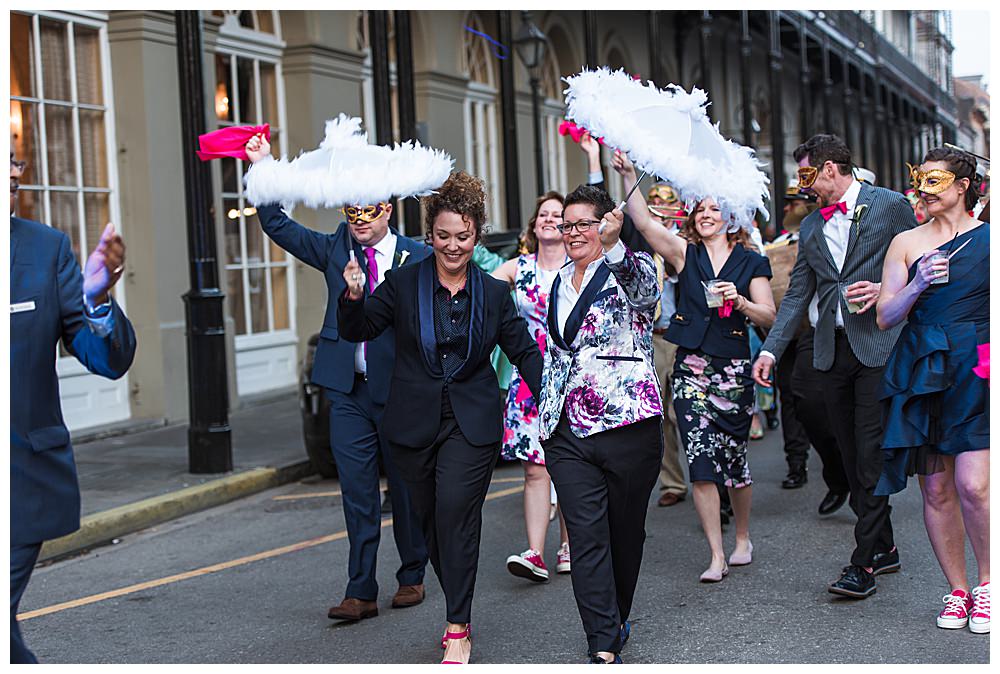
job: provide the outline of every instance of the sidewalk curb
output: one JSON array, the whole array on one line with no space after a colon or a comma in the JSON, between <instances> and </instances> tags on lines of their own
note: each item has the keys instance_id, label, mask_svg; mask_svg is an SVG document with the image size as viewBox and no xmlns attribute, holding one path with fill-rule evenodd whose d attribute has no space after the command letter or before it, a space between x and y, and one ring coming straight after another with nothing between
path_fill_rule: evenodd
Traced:
<instances>
[{"instance_id":1,"label":"sidewalk curb","mask_svg":"<svg viewBox=\"0 0 1000 674\"><path fill-rule=\"evenodd\" d=\"M86 549L124 535L222 504L306 477L314 472L308 460L279 467L254 468L221 478L83 517L80 528L71 534L44 543L38 561L44 561Z\"/></svg>"}]
</instances>

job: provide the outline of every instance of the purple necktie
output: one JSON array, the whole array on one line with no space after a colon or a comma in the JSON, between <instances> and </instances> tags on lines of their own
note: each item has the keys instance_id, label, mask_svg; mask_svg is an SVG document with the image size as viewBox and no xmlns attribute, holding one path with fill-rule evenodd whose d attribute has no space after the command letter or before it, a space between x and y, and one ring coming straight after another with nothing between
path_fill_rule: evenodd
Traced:
<instances>
[{"instance_id":1,"label":"purple necktie","mask_svg":"<svg viewBox=\"0 0 1000 674\"><path fill-rule=\"evenodd\" d=\"M376 253L376 249L373 247L367 247L364 251L366 256L368 269L368 278L369 292L373 293L377 285L378 269L375 257ZM367 359L367 344L365 341L363 348L366 361Z\"/></svg>"},{"instance_id":2,"label":"purple necktie","mask_svg":"<svg viewBox=\"0 0 1000 674\"><path fill-rule=\"evenodd\" d=\"M369 247L365 249L365 254L367 259L368 273L368 279L369 291L373 293L377 285L378 269L377 264L375 259L376 251L375 247Z\"/></svg>"}]
</instances>

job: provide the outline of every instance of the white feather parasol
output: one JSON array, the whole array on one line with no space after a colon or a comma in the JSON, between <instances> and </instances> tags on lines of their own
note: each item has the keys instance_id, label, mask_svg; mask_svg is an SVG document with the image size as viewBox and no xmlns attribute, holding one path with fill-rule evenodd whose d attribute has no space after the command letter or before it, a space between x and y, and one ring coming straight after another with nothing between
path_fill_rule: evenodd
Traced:
<instances>
[{"instance_id":1,"label":"white feather parasol","mask_svg":"<svg viewBox=\"0 0 1000 674\"><path fill-rule=\"evenodd\" d=\"M281 203L287 210L296 203L302 203L311 208L332 208L355 204L366 205L388 200L393 197L425 196L444 183L450 174L454 161L446 152L421 146L418 142L410 141L392 147L367 144L367 134L361 131L361 120L341 113L337 119L327 121L325 137L318 149L304 153L293 160L266 158L254 164L246 175L246 195L254 205Z\"/></svg>"},{"instance_id":2,"label":"white feather parasol","mask_svg":"<svg viewBox=\"0 0 1000 674\"><path fill-rule=\"evenodd\" d=\"M644 85L621 70L613 72L605 67L594 71L587 70L565 79L569 86L566 91L567 117L589 130L594 137L602 136L607 144L625 152L639 169L657 175L671 185L689 208L705 197L714 197L725 215L749 230L756 211L766 213L765 202L768 180L752 150L724 138L706 114L708 100L705 91L695 88L689 93L673 84L659 90L651 81Z\"/></svg>"}]
</instances>

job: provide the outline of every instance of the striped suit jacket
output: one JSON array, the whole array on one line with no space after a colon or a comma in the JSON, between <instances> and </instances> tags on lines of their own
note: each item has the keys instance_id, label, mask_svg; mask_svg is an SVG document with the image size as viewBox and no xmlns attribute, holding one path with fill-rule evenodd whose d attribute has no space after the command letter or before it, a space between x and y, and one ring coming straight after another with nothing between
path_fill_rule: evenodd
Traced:
<instances>
[{"instance_id":1,"label":"striped suit jacket","mask_svg":"<svg viewBox=\"0 0 1000 674\"><path fill-rule=\"evenodd\" d=\"M850 284L860 281L880 282L884 258L890 243L897 234L917 226L913 210L904 196L888 189L862 184L856 207L842 270L838 271L823 232L825 223L818 209L806 217L801 224L798 255L790 279L788 290L781 303L775 321L762 349L770 352L779 360L806 313L814 293L818 293L819 318L816 326L814 346L814 367L822 371L830 370L834 361L836 306L840 301L847 337L853 352L860 362L867 367L884 366L904 324L883 332L877 327L874 307L862 314L850 314L840 291L840 283Z\"/></svg>"}]
</instances>

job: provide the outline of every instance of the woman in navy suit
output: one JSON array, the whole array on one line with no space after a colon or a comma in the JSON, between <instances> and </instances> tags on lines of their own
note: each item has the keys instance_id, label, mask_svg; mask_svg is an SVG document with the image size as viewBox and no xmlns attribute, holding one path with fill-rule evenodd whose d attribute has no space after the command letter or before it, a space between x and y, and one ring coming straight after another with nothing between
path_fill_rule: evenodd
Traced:
<instances>
[{"instance_id":1,"label":"woman in navy suit","mask_svg":"<svg viewBox=\"0 0 1000 674\"><path fill-rule=\"evenodd\" d=\"M408 485L413 505L422 526L430 558L446 597L448 625L443 640L446 650L444 662L467 663L471 655L470 622L472 600L478 562L482 507L500 448L502 433L502 408L497 377L489 356L497 344L523 376L534 397L539 395L543 359L517 309L506 284L482 272L470 261L485 220L485 195L482 180L458 171L426 203L426 226L434 254L420 263L393 270L366 300L362 288L364 276L356 261L349 262L343 273L348 286L339 302L338 325L341 336L353 342L370 341L391 326L395 333L395 363L385 413L384 432L391 447L393 459Z\"/></svg>"}]
</instances>

